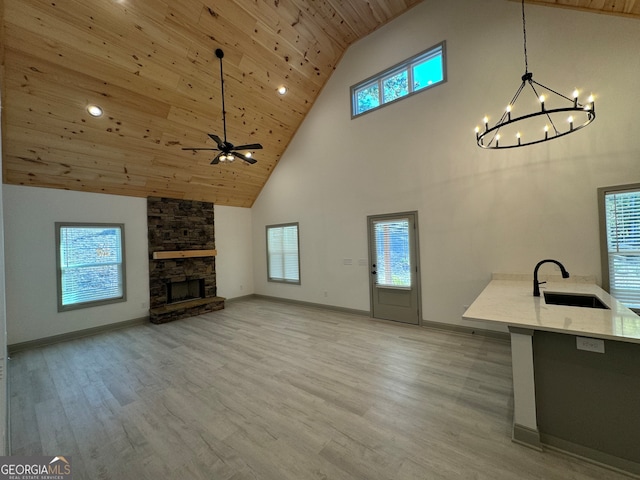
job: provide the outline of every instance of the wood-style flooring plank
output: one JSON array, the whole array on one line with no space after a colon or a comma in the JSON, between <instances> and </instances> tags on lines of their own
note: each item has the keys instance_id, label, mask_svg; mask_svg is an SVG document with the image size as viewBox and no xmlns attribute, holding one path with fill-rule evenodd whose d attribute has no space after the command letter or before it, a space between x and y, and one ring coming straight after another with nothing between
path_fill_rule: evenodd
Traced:
<instances>
[{"instance_id":1,"label":"wood-style flooring plank","mask_svg":"<svg viewBox=\"0 0 640 480\"><path fill-rule=\"evenodd\" d=\"M558 453L534 451L511 442L513 400L509 343L499 340L380 321L356 315L254 299L228 303L224 310L161 325L141 325L16 354L10 362L12 447L15 455L71 455L76 479L347 480L480 479L621 480L629 477Z\"/></svg>"}]
</instances>

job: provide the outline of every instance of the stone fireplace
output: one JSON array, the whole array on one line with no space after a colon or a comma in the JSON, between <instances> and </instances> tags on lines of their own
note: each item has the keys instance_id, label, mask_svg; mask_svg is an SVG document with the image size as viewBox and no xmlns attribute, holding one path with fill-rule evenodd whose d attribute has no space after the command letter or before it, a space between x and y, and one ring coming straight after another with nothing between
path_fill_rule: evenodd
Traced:
<instances>
[{"instance_id":1,"label":"stone fireplace","mask_svg":"<svg viewBox=\"0 0 640 480\"><path fill-rule=\"evenodd\" d=\"M212 203L153 197L148 197L147 202L148 222L150 298L150 320L154 323L163 323L225 308L223 298L217 296L215 265L214 207Z\"/></svg>"}]
</instances>

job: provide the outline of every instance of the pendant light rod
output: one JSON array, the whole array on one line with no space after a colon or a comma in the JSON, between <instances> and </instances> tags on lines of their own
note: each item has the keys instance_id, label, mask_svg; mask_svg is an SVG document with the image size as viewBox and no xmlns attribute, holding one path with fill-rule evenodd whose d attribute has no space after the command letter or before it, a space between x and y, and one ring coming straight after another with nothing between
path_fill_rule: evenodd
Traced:
<instances>
[{"instance_id":1,"label":"pendant light rod","mask_svg":"<svg viewBox=\"0 0 640 480\"><path fill-rule=\"evenodd\" d=\"M216 57L220 59L220 73L221 83L222 103L223 125L223 136L225 144L227 142L226 131L226 122L224 94L224 81L222 59L224 56L224 52L220 49L216 49L215 52Z\"/></svg>"}]
</instances>

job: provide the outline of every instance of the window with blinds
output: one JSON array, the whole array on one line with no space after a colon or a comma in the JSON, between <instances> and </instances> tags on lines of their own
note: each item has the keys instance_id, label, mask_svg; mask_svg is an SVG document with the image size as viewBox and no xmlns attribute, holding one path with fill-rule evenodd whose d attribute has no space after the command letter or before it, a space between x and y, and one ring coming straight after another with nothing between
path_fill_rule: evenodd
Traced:
<instances>
[{"instance_id":1,"label":"window with blinds","mask_svg":"<svg viewBox=\"0 0 640 480\"><path fill-rule=\"evenodd\" d=\"M292 223L288 224L266 226L267 252L268 281L273 282L279 282L295 284L300 284L299 251L299 246L298 223Z\"/></svg>"},{"instance_id":2,"label":"window with blinds","mask_svg":"<svg viewBox=\"0 0 640 480\"><path fill-rule=\"evenodd\" d=\"M601 189L599 193L602 231L601 240L603 250L603 282L609 293L628 307L635 310L640 310L640 184L634 185Z\"/></svg>"},{"instance_id":3,"label":"window with blinds","mask_svg":"<svg viewBox=\"0 0 640 480\"><path fill-rule=\"evenodd\" d=\"M410 288L412 286L411 279L411 266L409 236L409 221L404 219L378 221L374 222L374 230L376 250L376 285L382 287Z\"/></svg>"},{"instance_id":4,"label":"window with blinds","mask_svg":"<svg viewBox=\"0 0 640 480\"><path fill-rule=\"evenodd\" d=\"M123 249L124 239L124 224L78 224L56 223L58 298L58 311L63 311L94 306L109 303L125 301L125 269Z\"/></svg>"}]
</instances>

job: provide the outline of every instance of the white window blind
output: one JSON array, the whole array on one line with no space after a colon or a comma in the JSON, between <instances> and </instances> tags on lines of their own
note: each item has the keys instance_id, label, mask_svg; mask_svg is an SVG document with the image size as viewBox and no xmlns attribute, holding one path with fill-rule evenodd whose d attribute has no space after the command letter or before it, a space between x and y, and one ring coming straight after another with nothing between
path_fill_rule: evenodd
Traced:
<instances>
[{"instance_id":1,"label":"white window blind","mask_svg":"<svg viewBox=\"0 0 640 480\"><path fill-rule=\"evenodd\" d=\"M56 223L58 246L58 307L60 311L116 301L125 301L125 283L123 253L123 225L95 225L82 224L68 225Z\"/></svg>"},{"instance_id":2,"label":"white window blind","mask_svg":"<svg viewBox=\"0 0 640 480\"><path fill-rule=\"evenodd\" d=\"M629 308L640 309L640 189L631 191L609 192L605 194L606 235L607 243L609 282L610 293Z\"/></svg>"},{"instance_id":3,"label":"white window blind","mask_svg":"<svg viewBox=\"0 0 640 480\"><path fill-rule=\"evenodd\" d=\"M268 281L300 284L299 251L298 224L288 224L267 226L267 251L268 273Z\"/></svg>"},{"instance_id":4,"label":"white window blind","mask_svg":"<svg viewBox=\"0 0 640 480\"><path fill-rule=\"evenodd\" d=\"M411 288L411 270L410 255L409 232L409 223L407 219L398 219L396 220L390 220L378 221L374 223L374 227L376 250L376 282L378 286L387 287Z\"/></svg>"}]
</instances>

